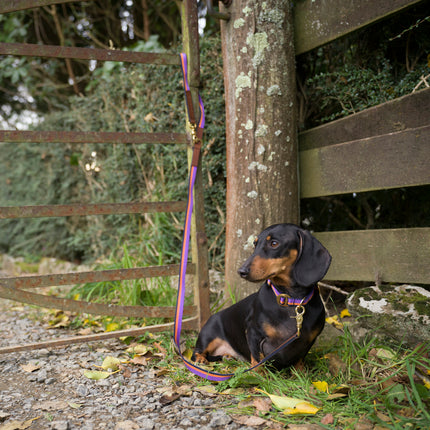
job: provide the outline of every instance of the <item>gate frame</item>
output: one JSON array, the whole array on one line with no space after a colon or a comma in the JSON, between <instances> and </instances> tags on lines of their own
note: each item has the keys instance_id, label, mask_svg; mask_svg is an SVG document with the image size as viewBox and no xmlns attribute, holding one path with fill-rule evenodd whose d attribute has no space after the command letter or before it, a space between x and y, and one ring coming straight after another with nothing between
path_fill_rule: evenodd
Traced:
<instances>
[{"instance_id":1,"label":"gate frame","mask_svg":"<svg viewBox=\"0 0 430 430\"><path fill-rule=\"evenodd\" d=\"M125 269L0 278L0 297L24 303L64 310L102 315L174 318L175 307L120 306L96 303L59 298L31 292L21 289L49 286L71 285L76 283L147 278L179 275L179 264L173 265L145 267L130 269ZM199 329L210 315L207 240L205 232L203 191L201 159L200 158L194 193L194 209L191 233L192 263L188 265L187 274L193 274L194 305L185 307L183 329ZM191 132L187 127L186 134L174 133L140 133L4 131L0 131L0 142L107 143L130 143L173 144L186 145L189 163L192 155L192 141ZM79 215L89 215L186 211L186 202L134 202L113 204L61 205L0 207L0 219L14 218L45 217ZM86 48L73 48L58 46L0 43L0 54L60 58L69 58L105 61L119 61L181 66L179 54L160 54ZM189 83L193 98L194 105L198 107L198 88L200 83L199 41L198 28L197 3L192 0L183 0L181 6L181 20L184 50L188 57ZM82 343L126 336L138 336L146 332L156 332L168 330L173 327L173 322L163 324L84 336L76 336L21 345L0 348L0 354L20 351ZM0 5L0 13L4 13L43 6L79 1L77 0L13 0Z\"/></svg>"}]
</instances>

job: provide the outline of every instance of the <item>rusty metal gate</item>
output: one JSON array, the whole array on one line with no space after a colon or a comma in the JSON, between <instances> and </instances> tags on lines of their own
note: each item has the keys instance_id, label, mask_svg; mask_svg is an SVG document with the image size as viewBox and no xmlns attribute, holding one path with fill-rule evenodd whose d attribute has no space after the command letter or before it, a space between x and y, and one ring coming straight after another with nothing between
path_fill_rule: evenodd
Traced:
<instances>
[{"instance_id":1,"label":"rusty metal gate","mask_svg":"<svg viewBox=\"0 0 430 430\"><path fill-rule=\"evenodd\" d=\"M173 276L179 274L179 264L136 268L0 278L0 297L24 303L81 313L142 318L147 317L174 318L175 307L122 306L71 300L32 292L32 288L69 285L92 282ZM111 144L115 143L130 144L136 143L159 144L177 144L192 152L190 129L183 133L146 133L108 132L0 131L0 142L57 143L100 143ZM201 169L201 165L196 179L194 212L191 243L192 249L192 261L188 266L187 274L194 276L194 305L185 307L183 328L198 329L209 316L209 290L206 236L204 226ZM180 77L180 55L134 52L127 51L28 44L0 43L0 55L49 57L59 59L73 59L138 63L176 66ZM171 202L145 202L0 207L0 219L43 217L56 217L186 211L186 201ZM183 0L181 5L183 48L188 57L189 69L189 82L195 104L197 106L197 89L200 81L197 6L196 0ZM169 323L105 333L51 340L31 344L0 348L0 353L58 346L124 336L137 336L144 333L168 330L174 323ZM0 5L0 14L54 4L66 3L78 0L3 0Z\"/></svg>"}]
</instances>

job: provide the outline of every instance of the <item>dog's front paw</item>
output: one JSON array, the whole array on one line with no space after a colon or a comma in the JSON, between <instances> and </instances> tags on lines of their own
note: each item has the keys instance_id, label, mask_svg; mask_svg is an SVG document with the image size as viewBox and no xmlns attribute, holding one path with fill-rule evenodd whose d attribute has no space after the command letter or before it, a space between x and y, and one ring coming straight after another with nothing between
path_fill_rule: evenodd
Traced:
<instances>
[{"instance_id":1,"label":"dog's front paw","mask_svg":"<svg viewBox=\"0 0 430 430\"><path fill-rule=\"evenodd\" d=\"M204 354L196 353L195 353L194 357L194 361L199 364L209 364L209 363L205 355Z\"/></svg>"}]
</instances>

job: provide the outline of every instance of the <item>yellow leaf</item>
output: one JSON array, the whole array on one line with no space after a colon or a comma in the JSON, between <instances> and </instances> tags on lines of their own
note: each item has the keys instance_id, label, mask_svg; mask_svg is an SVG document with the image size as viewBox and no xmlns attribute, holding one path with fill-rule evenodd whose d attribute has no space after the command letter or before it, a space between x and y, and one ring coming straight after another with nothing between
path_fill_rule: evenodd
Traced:
<instances>
[{"instance_id":1,"label":"yellow leaf","mask_svg":"<svg viewBox=\"0 0 430 430\"><path fill-rule=\"evenodd\" d=\"M326 320L327 323L332 325L336 328L339 329L343 329L343 324L338 321L338 318L336 314L335 316L331 317L327 317Z\"/></svg>"},{"instance_id":2,"label":"yellow leaf","mask_svg":"<svg viewBox=\"0 0 430 430\"><path fill-rule=\"evenodd\" d=\"M85 371L83 375L89 379L96 380L107 379L109 376L113 374L113 372L99 371Z\"/></svg>"},{"instance_id":3,"label":"yellow leaf","mask_svg":"<svg viewBox=\"0 0 430 430\"><path fill-rule=\"evenodd\" d=\"M262 390L258 389L257 390L269 396L275 406L283 411L284 414L315 414L319 409L310 403L302 399L298 399L289 397L282 396L272 395Z\"/></svg>"},{"instance_id":4,"label":"yellow leaf","mask_svg":"<svg viewBox=\"0 0 430 430\"><path fill-rule=\"evenodd\" d=\"M340 316L341 318L350 317L351 317L351 315L348 309L345 309L341 311Z\"/></svg>"},{"instance_id":5,"label":"yellow leaf","mask_svg":"<svg viewBox=\"0 0 430 430\"><path fill-rule=\"evenodd\" d=\"M191 360L192 355L193 351L192 349L188 348L183 352L183 355L186 359Z\"/></svg>"},{"instance_id":6,"label":"yellow leaf","mask_svg":"<svg viewBox=\"0 0 430 430\"><path fill-rule=\"evenodd\" d=\"M329 391L328 383L325 381L314 381L316 382L312 382L313 386L318 390L322 392L324 392L328 393Z\"/></svg>"},{"instance_id":7,"label":"yellow leaf","mask_svg":"<svg viewBox=\"0 0 430 430\"><path fill-rule=\"evenodd\" d=\"M119 324L114 322L110 322L112 323L107 324L105 331L108 332L110 332L115 331L119 329Z\"/></svg>"},{"instance_id":8,"label":"yellow leaf","mask_svg":"<svg viewBox=\"0 0 430 430\"><path fill-rule=\"evenodd\" d=\"M118 370L120 363L121 363L119 359L115 357L110 356L106 356L104 360L101 367L102 369L107 371L108 370L114 371Z\"/></svg>"},{"instance_id":9,"label":"yellow leaf","mask_svg":"<svg viewBox=\"0 0 430 430\"><path fill-rule=\"evenodd\" d=\"M125 350L128 353L133 353L137 355L143 355L147 354L149 350L147 346L143 344L139 344L131 346Z\"/></svg>"},{"instance_id":10,"label":"yellow leaf","mask_svg":"<svg viewBox=\"0 0 430 430\"><path fill-rule=\"evenodd\" d=\"M316 407L308 402L304 401L300 403L299 403L293 408L288 408L284 410L283 409L283 414L289 415L302 414L312 414L312 415L316 414L319 410L320 409Z\"/></svg>"}]
</instances>

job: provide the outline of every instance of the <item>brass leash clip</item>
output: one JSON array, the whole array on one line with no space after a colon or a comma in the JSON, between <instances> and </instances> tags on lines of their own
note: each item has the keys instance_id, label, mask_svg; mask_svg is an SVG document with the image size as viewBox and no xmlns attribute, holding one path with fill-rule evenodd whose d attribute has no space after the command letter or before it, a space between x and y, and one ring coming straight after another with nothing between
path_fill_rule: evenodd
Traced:
<instances>
[{"instance_id":1,"label":"brass leash clip","mask_svg":"<svg viewBox=\"0 0 430 430\"><path fill-rule=\"evenodd\" d=\"M295 307L295 316L290 317L296 319L297 329L297 336L300 337L300 334L303 322L303 316L305 312L305 307L302 305L300 304Z\"/></svg>"}]
</instances>

